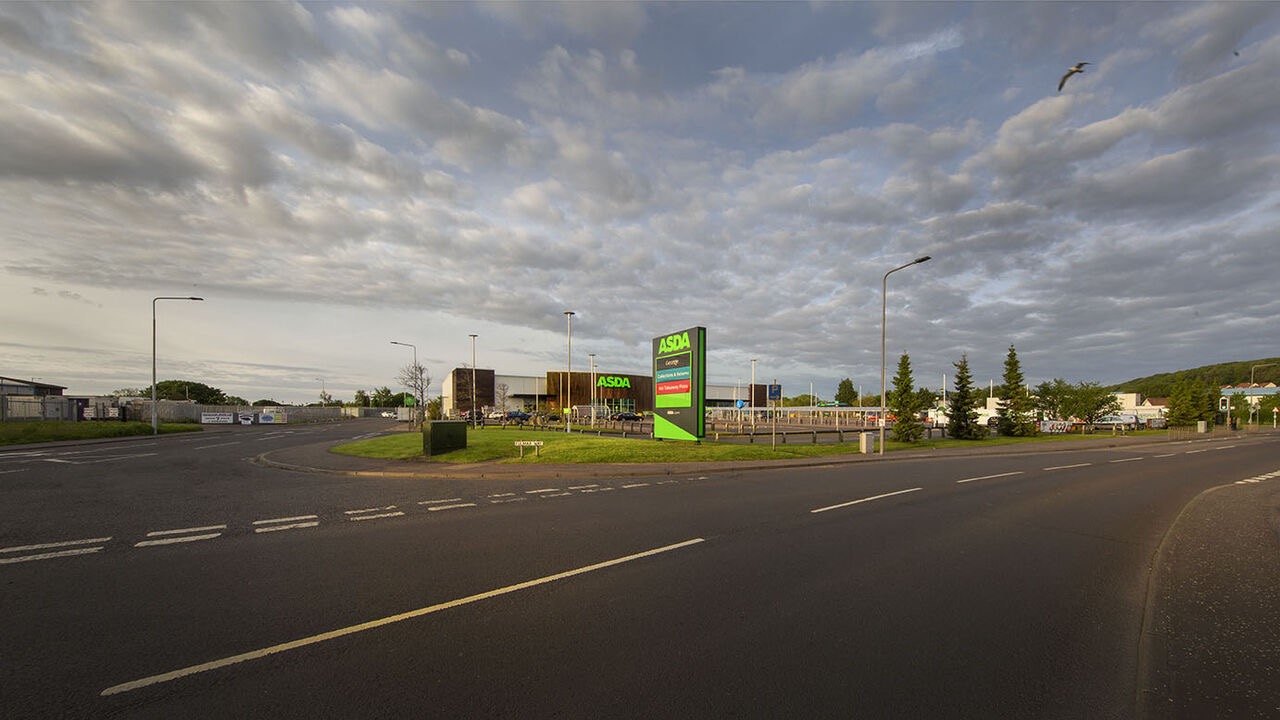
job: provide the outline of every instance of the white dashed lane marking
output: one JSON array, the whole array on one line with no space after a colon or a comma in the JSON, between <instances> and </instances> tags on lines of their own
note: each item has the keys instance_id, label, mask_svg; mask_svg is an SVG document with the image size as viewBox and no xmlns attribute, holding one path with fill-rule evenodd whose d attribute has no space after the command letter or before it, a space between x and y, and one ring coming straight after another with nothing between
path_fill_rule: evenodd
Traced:
<instances>
[{"instance_id":1,"label":"white dashed lane marking","mask_svg":"<svg viewBox=\"0 0 1280 720\"><path fill-rule=\"evenodd\" d=\"M319 525L318 515L304 515L291 517L257 520L253 522L255 534L271 532L314 527Z\"/></svg>"},{"instance_id":2,"label":"white dashed lane marking","mask_svg":"<svg viewBox=\"0 0 1280 720\"><path fill-rule=\"evenodd\" d=\"M103 550L104 546L99 544L109 542L111 537L85 539L0 548L0 564L7 564L95 553ZM25 555L12 555L16 553L26 553L34 550L53 550L53 552L47 552ZM95 547L79 547L86 545L95 545Z\"/></svg>"},{"instance_id":3,"label":"white dashed lane marking","mask_svg":"<svg viewBox=\"0 0 1280 720\"><path fill-rule=\"evenodd\" d=\"M133 547L144 547L168 545L200 541L212 539L222 536L222 531L228 528L226 524L147 532L146 537L155 539L146 540L135 543Z\"/></svg>"}]
</instances>

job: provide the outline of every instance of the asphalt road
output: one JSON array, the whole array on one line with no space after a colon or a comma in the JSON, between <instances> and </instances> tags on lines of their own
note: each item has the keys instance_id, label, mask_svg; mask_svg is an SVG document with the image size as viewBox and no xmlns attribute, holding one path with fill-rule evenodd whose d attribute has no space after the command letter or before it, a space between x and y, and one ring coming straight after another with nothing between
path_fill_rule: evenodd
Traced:
<instances>
[{"instance_id":1,"label":"asphalt road","mask_svg":"<svg viewBox=\"0 0 1280 720\"><path fill-rule=\"evenodd\" d=\"M0 667L4 668L0 715L7 718L438 717L1204 717L1216 707L1259 718L1276 707L1270 639L1247 630L1276 615L1276 598L1265 582L1278 554L1272 521L1280 466L1275 438L1002 455L863 462L820 467L620 477L582 475L565 481L391 478L289 472L247 462L263 452L378 432L373 421L308 427L265 428L0 454Z\"/></svg>"}]
</instances>

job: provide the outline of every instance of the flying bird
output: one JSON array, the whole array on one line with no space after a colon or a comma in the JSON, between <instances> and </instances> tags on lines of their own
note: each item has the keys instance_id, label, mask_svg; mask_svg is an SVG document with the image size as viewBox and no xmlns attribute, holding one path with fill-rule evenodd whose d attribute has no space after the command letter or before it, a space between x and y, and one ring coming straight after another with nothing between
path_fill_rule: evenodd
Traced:
<instances>
[{"instance_id":1,"label":"flying bird","mask_svg":"<svg viewBox=\"0 0 1280 720\"><path fill-rule=\"evenodd\" d=\"M1082 73L1084 72L1084 66L1090 64L1089 62L1078 62L1075 66L1071 67L1067 72L1060 80L1058 87L1058 91L1061 92L1067 81L1073 74Z\"/></svg>"}]
</instances>

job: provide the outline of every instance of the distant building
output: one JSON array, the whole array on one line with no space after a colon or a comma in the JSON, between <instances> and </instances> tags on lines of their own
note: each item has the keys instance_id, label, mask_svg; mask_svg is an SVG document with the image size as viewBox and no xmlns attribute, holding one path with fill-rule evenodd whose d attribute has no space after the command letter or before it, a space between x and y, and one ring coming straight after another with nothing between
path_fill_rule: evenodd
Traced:
<instances>
[{"instance_id":1,"label":"distant building","mask_svg":"<svg viewBox=\"0 0 1280 720\"><path fill-rule=\"evenodd\" d=\"M594 397L596 406L607 412L652 412L654 399L653 378L649 375L580 371L573 371L566 385L564 370L548 370L544 376L501 375L490 369L477 369L475 373L475 406L477 410L517 410L532 411L540 409L560 413L569 402L576 408L589 408ZM472 408L472 368L460 367L451 370L442 383L442 410L447 417L457 417ZM741 399L749 407L752 393L750 383L742 386L707 384L706 389L706 404L708 408L731 408ZM767 385L757 384L755 388L756 406L762 409L766 407Z\"/></svg>"},{"instance_id":2,"label":"distant building","mask_svg":"<svg viewBox=\"0 0 1280 720\"><path fill-rule=\"evenodd\" d=\"M67 387L39 382L33 379L25 380L0 376L0 395L29 396L39 397L50 396L61 396Z\"/></svg>"}]
</instances>

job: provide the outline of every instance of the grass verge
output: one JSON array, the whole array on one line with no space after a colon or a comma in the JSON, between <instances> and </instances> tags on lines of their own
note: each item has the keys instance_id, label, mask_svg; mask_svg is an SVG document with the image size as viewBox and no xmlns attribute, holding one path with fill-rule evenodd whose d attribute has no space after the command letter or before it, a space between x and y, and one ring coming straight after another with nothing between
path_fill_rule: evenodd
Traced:
<instances>
[{"instance_id":1,"label":"grass verge","mask_svg":"<svg viewBox=\"0 0 1280 720\"><path fill-rule=\"evenodd\" d=\"M703 442L657 441L646 438L625 438L553 431L501 429L468 430L468 448L429 458L422 457L422 435L417 432L406 432L349 443L331 448L334 453L379 459L408 460L457 464L488 462L519 463L658 463L769 460L851 454L859 452L855 433L846 435L853 440L840 444L811 444L792 434L788 443L771 447L768 437L757 436L756 444ZM933 439L911 444L886 442L886 452L1016 444L1031 442L1069 442L1081 435L1057 435L1029 438L992 437L979 441ZM525 448L523 460L513 443L518 440L538 440L544 442L539 456L535 456L532 448ZM1099 438L1099 433L1082 437Z\"/></svg>"},{"instance_id":2,"label":"grass verge","mask_svg":"<svg viewBox=\"0 0 1280 720\"><path fill-rule=\"evenodd\" d=\"M82 440L145 435L152 435L152 426L146 422L74 422L52 421L11 421L0 423L0 445L26 444L68 440ZM164 423L159 425L160 433L201 431L201 426L186 423Z\"/></svg>"}]
</instances>

